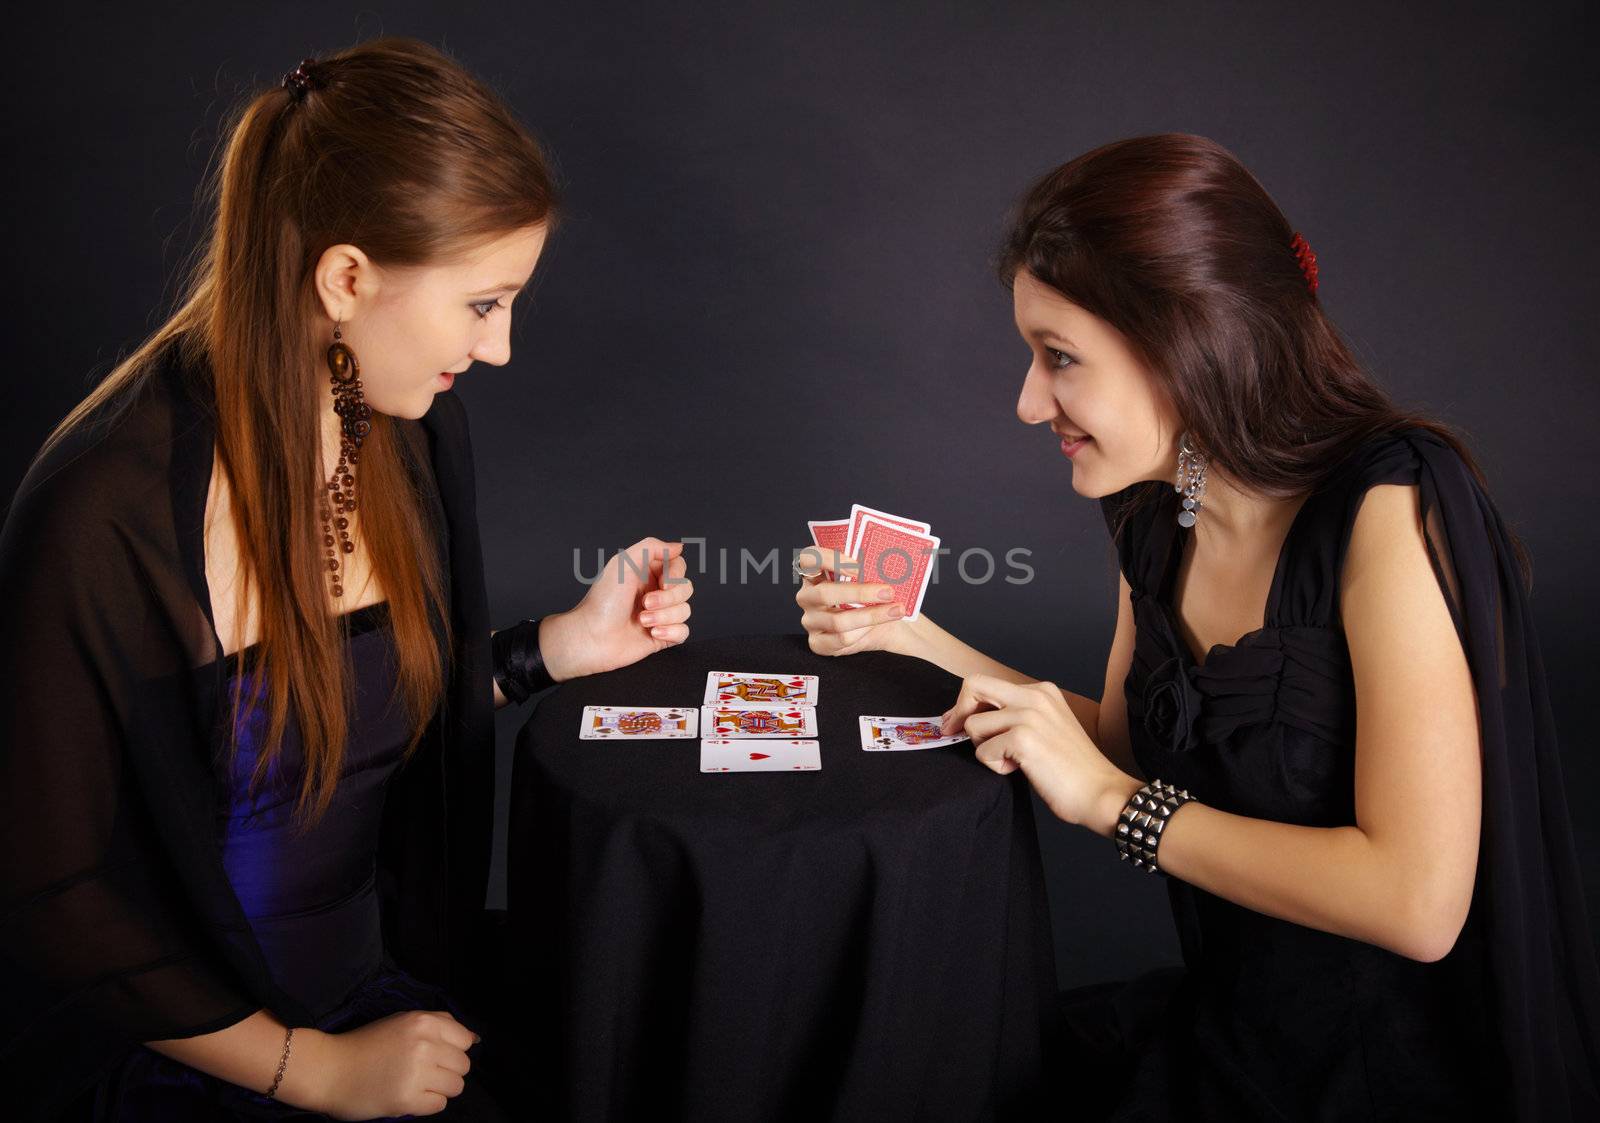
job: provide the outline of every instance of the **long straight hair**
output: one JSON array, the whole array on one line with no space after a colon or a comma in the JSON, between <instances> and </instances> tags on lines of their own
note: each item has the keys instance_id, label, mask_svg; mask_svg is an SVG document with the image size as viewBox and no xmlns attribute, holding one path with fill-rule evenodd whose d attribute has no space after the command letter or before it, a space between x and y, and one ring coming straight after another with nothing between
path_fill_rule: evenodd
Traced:
<instances>
[{"instance_id":1,"label":"long straight hair","mask_svg":"<svg viewBox=\"0 0 1600 1123\"><path fill-rule=\"evenodd\" d=\"M169 345L212 376L217 410L216 454L231 492L240 556L236 619L245 620L252 590L259 599L260 638L247 695L256 699L267 682L268 731L251 780L252 793L279 755L292 705L306 762L294 813L304 829L323 816L344 759L353 686L344 653L347 622L327 611L327 569L320 519L323 354L331 337L314 290L313 269L328 246L353 243L383 268L442 263L500 236L554 221L554 181L540 146L497 96L443 52L413 39L385 36L315 61L303 98L276 84L245 99L225 122L220 157L207 173L200 200L215 219L193 257L176 311L61 421L39 455L75 427L127 403ZM420 426L375 412L361 450L360 532L386 598L397 651L398 684L414 729L403 755L412 755L444 691L446 676L429 613L443 622L447 651L453 650L444 581L433 550L415 548L429 537L421 493L406 462L427 454ZM242 688L233 692L230 752L238 751Z\"/></svg>"},{"instance_id":2,"label":"long straight hair","mask_svg":"<svg viewBox=\"0 0 1600 1123\"><path fill-rule=\"evenodd\" d=\"M1425 428L1455 450L1485 490L1488 483L1460 434L1439 420L1400 408L1362 369L1312 290L1292 247L1295 231L1265 189L1233 154L1206 137L1170 132L1126 139L1095 148L1052 170L1032 185L1016 209L996 262L1001 281L1009 289L1020 269L1118 329L1127 338L1205 456L1243 486L1268 497L1285 498L1312 491L1347 453L1372 436L1404 427ZM1142 488L1122 507L1116 529L1161 490L1157 484ZM1524 580L1531 589L1531 561L1520 539L1510 536Z\"/></svg>"}]
</instances>

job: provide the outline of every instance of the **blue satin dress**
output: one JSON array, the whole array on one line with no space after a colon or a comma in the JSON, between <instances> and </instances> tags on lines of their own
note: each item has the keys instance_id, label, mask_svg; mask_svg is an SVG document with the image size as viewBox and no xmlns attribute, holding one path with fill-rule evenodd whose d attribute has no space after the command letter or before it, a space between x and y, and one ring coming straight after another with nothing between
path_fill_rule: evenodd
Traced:
<instances>
[{"instance_id":1,"label":"blue satin dress","mask_svg":"<svg viewBox=\"0 0 1600 1123\"><path fill-rule=\"evenodd\" d=\"M297 724L289 722L282 751L252 797L248 785L267 731L264 684L252 703L243 703L241 738L231 764L224 750L214 765L220 788L216 826L226 871L276 981L315 1015L316 1028L338 1033L406 1009L446 1010L466 1021L443 990L410 977L387 956L382 941L375 873L386 783L399 764L411 730L403 699L396 694L397 660L385 601L350 612L348 651L354 673L355 699L345 757L331 804L311 829L297 835L292 814L305 762ZM120 1121L317 1118L142 1048L137 1050L97 1088L95 1119ZM230 658L229 694L248 688L256 646ZM446 1109L453 1112L475 1097L470 1076L467 1091Z\"/></svg>"}]
</instances>

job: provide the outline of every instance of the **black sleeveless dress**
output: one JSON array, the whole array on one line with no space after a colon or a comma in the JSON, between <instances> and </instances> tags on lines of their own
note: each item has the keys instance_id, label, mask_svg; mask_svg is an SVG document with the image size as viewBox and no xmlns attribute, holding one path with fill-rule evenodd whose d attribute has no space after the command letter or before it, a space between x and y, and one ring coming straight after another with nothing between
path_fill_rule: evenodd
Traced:
<instances>
[{"instance_id":1,"label":"black sleeveless dress","mask_svg":"<svg viewBox=\"0 0 1600 1123\"><path fill-rule=\"evenodd\" d=\"M282 752L251 798L248 786L268 724L264 692L241 702L242 732L231 766L226 754L229 706L219 707L217 836L228 876L277 984L315 1013L317 1029L336 1034L406 1009L446 1010L467 1021L444 990L411 977L386 954L381 934L375 860L387 782L400 762L411 731L403 700L393 693L398 673L387 603L379 601L348 614L348 653L355 678L355 702L341 775L328 811L309 831L296 835L291 816L305 764L296 722L287 723ZM148 1049L137 1049L97 1090L95 1119L120 1123L311 1117L276 1100L212 1077ZM468 1075L468 1089L448 1105L452 1117L501 1118ZM258 648L253 646L230 658L229 693L247 689Z\"/></svg>"},{"instance_id":2,"label":"black sleeveless dress","mask_svg":"<svg viewBox=\"0 0 1600 1123\"><path fill-rule=\"evenodd\" d=\"M1101 984L1064 993L1059 1099L1064 1107L1086 1105L1086 1118L1263 1120L1505 1118L1495 1107L1503 1087L1483 994L1485 963L1480 894L1453 950L1437 963L1421 963L1368 943L1272 918L1172 878L1165 879L1185 964L1122 983ZM1200 666L1177 630L1171 594L1186 530L1176 524L1179 496L1169 484L1132 514L1117 543L1121 568L1129 583L1137 637L1125 689L1130 742L1143 775L1176 784L1211 806L1241 815L1315 827L1354 825L1355 710L1351 665L1338 613L1338 577L1359 502L1369 487L1382 483L1417 483L1420 463L1404 436L1389 434L1368 442L1346 458L1298 510L1277 563L1261 629L1210 650ZM1109 527L1129 492L1101 500Z\"/></svg>"}]
</instances>

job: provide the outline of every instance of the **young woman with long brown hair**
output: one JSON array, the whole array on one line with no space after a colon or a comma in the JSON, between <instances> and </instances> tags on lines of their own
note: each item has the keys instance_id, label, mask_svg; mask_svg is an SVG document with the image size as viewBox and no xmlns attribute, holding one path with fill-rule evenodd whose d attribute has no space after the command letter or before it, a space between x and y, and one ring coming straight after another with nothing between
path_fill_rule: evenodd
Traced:
<instances>
[{"instance_id":1,"label":"young woman with long brown hair","mask_svg":"<svg viewBox=\"0 0 1600 1123\"><path fill-rule=\"evenodd\" d=\"M1001 774L1020 769L1056 816L1114 840L1130 871L1165 875L1185 966L1064 994L1056 1076L1061 1118L1195 1119L1596 1118L1600 989L1533 620L1525 552L1498 515L1468 448L1446 426L1399 409L1359 367L1319 303L1316 257L1254 177L1224 148L1201 137L1168 133L1109 143L1050 172L1025 196L999 258L1032 359L1017 407L1024 423L1048 426L1070 462L1074 491L1099 502L1120 561L1117 620L1099 700L1032 679L969 647L924 617L906 623L886 607L840 608L875 595L873 587L808 579L796 594L813 650L833 655L880 648L926 658L965 680L945 726L966 731L981 761Z\"/></svg>"},{"instance_id":2,"label":"young woman with long brown hair","mask_svg":"<svg viewBox=\"0 0 1600 1123\"><path fill-rule=\"evenodd\" d=\"M687 638L690 593L680 544L646 538L614 557L576 608L491 633L475 513L472 453L464 408L450 384L475 362L507 363L511 299L528 284L556 213L552 178L540 147L489 89L439 51L411 39L380 39L301 65L241 106L209 184L216 217L175 313L62 422L33 461L0 535L0 960L4 960L3 1066L7 1117L53 1117L69 1105L103 1119L272 1119L311 1110L344 1120L427 1113L506 1118L471 1066L494 969L483 925L493 814L493 708L555 681L624 665Z\"/></svg>"}]
</instances>

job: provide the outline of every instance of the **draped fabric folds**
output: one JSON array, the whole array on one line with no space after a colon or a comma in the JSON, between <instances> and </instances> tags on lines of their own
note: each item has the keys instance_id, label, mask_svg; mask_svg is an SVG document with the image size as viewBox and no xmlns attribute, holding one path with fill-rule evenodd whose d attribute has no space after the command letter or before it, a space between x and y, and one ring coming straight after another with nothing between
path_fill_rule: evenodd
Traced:
<instances>
[{"instance_id":1,"label":"draped fabric folds","mask_svg":"<svg viewBox=\"0 0 1600 1123\"><path fill-rule=\"evenodd\" d=\"M226 750L222 661L204 571L203 516L214 454L215 421L209 371L182 359L176 346L114 405L33 463L10 506L0 537L0 845L0 1066L11 1118L49 1117L142 1041L211 1033L266 1007L290 1025L312 1024L307 1012L274 985L224 870L215 833L213 754ZM493 729L487 614L467 418L458 396L445 391L421 421L396 420L427 508L447 583L455 644L444 697L416 755L395 775L387 795L377 869L386 948L406 971L476 1002L492 827Z\"/></svg>"}]
</instances>

